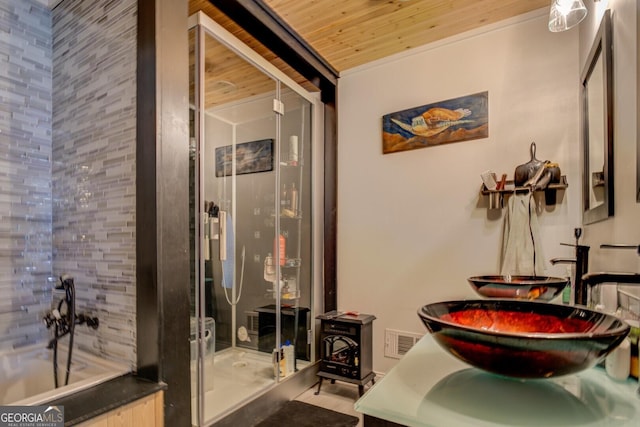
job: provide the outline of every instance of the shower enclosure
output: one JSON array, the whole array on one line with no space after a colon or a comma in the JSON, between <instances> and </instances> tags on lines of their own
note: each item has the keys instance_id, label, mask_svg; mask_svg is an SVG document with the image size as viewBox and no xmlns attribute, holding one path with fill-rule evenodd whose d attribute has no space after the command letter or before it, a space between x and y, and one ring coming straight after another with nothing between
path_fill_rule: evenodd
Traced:
<instances>
[{"instance_id":1,"label":"shower enclosure","mask_svg":"<svg viewBox=\"0 0 640 427\"><path fill-rule=\"evenodd\" d=\"M318 193L313 175L315 167L314 128L317 98L300 87L206 16L201 11L190 18L190 30L191 180L190 184L192 267L191 357L192 363L192 417L194 426L211 424L283 381L287 381L314 361L314 345L314 290L319 288L314 259L321 252L314 248L315 206L313 194Z\"/></svg>"}]
</instances>

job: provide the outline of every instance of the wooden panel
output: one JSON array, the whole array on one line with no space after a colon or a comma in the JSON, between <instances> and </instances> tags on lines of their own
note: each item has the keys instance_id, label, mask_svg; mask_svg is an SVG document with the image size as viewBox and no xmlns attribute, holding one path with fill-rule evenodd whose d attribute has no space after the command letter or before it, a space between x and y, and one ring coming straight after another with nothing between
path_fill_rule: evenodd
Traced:
<instances>
[{"instance_id":1,"label":"wooden panel","mask_svg":"<svg viewBox=\"0 0 640 427\"><path fill-rule=\"evenodd\" d=\"M109 414L107 421L107 427L134 427L133 420L133 408L130 406L126 406L122 408L117 410L116 410ZM138 427L143 427L142 425Z\"/></svg>"},{"instance_id":2,"label":"wooden panel","mask_svg":"<svg viewBox=\"0 0 640 427\"><path fill-rule=\"evenodd\" d=\"M148 397L139 401L136 405L132 407L132 426L138 427L139 426L156 426L160 425L156 421L156 400L154 396L148 396Z\"/></svg>"},{"instance_id":3,"label":"wooden panel","mask_svg":"<svg viewBox=\"0 0 640 427\"><path fill-rule=\"evenodd\" d=\"M154 394L155 404L155 422L158 427L164 427L164 395L163 391Z\"/></svg>"},{"instance_id":4,"label":"wooden panel","mask_svg":"<svg viewBox=\"0 0 640 427\"><path fill-rule=\"evenodd\" d=\"M305 2L294 0L264 0L268 5L291 26L337 69L341 71L353 67L492 23L550 5L548 0L476 0L382 1L360 0L324 0Z\"/></svg>"},{"instance_id":5,"label":"wooden panel","mask_svg":"<svg viewBox=\"0 0 640 427\"><path fill-rule=\"evenodd\" d=\"M189 0L189 15L201 11L207 15L245 44L270 62L286 75L309 91L314 92L318 91L317 87L306 79L258 41L237 25L207 0ZM210 80L222 80L234 82L237 86L239 83L233 73L219 74L215 77L211 76L206 77ZM210 59L216 58L216 50L212 48L207 50L206 57ZM243 87L236 90L235 99L243 99L244 95ZM233 97L228 97L227 100L223 99L218 101L209 101L217 105L221 104ZM192 49L190 49L190 65L193 64ZM190 47L193 46L190 39ZM258 88L253 91L261 91ZM208 101L206 106L210 106ZM209 83L210 88L213 85Z\"/></svg>"},{"instance_id":6,"label":"wooden panel","mask_svg":"<svg viewBox=\"0 0 640 427\"><path fill-rule=\"evenodd\" d=\"M266 5L339 72L410 49L537 9L549 6L549 0L410 0L263 0ZM273 87L259 72L237 58L233 59L227 48L207 42L206 55L206 104L207 108L271 91ZM226 16L208 0L189 0L189 15L202 11L249 47L255 51L308 91L314 92L319 89ZM193 39L190 37L190 69L193 74Z\"/></svg>"},{"instance_id":7,"label":"wooden panel","mask_svg":"<svg viewBox=\"0 0 640 427\"><path fill-rule=\"evenodd\" d=\"M101 416L82 423L77 426L79 427L108 427L108 415L106 414Z\"/></svg>"},{"instance_id":8,"label":"wooden panel","mask_svg":"<svg viewBox=\"0 0 640 427\"><path fill-rule=\"evenodd\" d=\"M152 395L143 398L129 404L116 409L100 416L79 424L78 427L164 427L164 413L163 409L164 397L162 390Z\"/></svg>"},{"instance_id":9,"label":"wooden panel","mask_svg":"<svg viewBox=\"0 0 640 427\"><path fill-rule=\"evenodd\" d=\"M338 71L343 71L399 52L426 44L489 24L538 9L549 6L549 0L414 0L408 1L392 0L264 0L264 2ZM299 83L299 79L292 77L291 71L263 46L226 17L207 0L190 0L189 14L201 10Z\"/></svg>"}]
</instances>

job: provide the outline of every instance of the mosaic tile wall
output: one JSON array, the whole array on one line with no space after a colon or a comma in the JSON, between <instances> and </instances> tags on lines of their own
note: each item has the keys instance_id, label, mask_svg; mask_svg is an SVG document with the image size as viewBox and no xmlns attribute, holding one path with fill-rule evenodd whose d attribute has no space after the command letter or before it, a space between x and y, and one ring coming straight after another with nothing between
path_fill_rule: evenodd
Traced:
<instances>
[{"instance_id":1,"label":"mosaic tile wall","mask_svg":"<svg viewBox=\"0 0 640 427\"><path fill-rule=\"evenodd\" d=\"M129 363L133 369L136 361L135 220L136 83L136 0L65 0L52 10L53 42L53 186L53 271L56 275L67 273L75 278L78 311L99 317L100 327L95 331L83 325L75 329L78 348L99 354L109 359Z\"/></svg>"},{"instance_id":2,"label":"mosaic tile wall","mask_svg":"<svg viewBox=\"0 0 640 427\"><path fill-rule=\"evenodd\" d=\"M42 315L49 307L51 299L51 286L46 282L51 272L51 215L52 211L51 192L51 114L52 109L51 90L51 14L48 8L34 0L0 0L0 296L0 351L44 341L48 335L42 323Z\"/></svg>"}]
</instances>

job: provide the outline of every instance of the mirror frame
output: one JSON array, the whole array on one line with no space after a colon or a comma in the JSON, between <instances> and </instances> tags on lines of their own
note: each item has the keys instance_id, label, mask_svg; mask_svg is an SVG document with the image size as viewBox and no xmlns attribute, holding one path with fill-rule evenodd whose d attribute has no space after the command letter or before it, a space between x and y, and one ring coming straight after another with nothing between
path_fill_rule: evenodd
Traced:
<instances>
[{"instance_id":1,"label":"mirror frame","mask_svg":"<svg viewBox=\"0 0 640 427\"><path fill-rule=\"evenodd\" d=\"M640 204L640 120L637 119L637 124L636 147L636 202ZM638 108L638 111L640 111L640 61L638 61L636 69L636 84L637 82L636 104ZM640 58L640 25L636 25L636 36L635 40L637 57L635 58Z\"/></svg>"},{"instance_id":2,"label":"mirror frame","mask_svg":"<svg viewBox=\"0 0 640 427\"><path fill-rule=\"evenodd\" d=\"M604 220L614 215L614 177L613 160L614 126L613 103L613 73L612 50L612 38L610 10L606 10L603 16L581 76L581 88L583 163L582 173L583 195L583 224L588 224ZM605 116L604 129L604 168L603 172L604 186L604 198L603 203L594 207L590 206L590 191L589 148L590 137L589 130L588 100L587 85L598 60L602 60L603 66L603 93L604 103L603 107Z\"/></svg>"}]
</instances>

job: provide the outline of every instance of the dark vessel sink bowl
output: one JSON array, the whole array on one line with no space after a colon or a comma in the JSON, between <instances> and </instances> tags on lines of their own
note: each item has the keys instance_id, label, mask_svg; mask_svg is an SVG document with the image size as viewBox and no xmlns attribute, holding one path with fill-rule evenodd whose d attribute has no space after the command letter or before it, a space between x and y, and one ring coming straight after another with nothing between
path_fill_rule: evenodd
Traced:
<instances>
[{"instance_id":1,"label":"dark vessel sink bowl","mask_svg":"<svg viewBox=\"0 0 640 427\"><path fill-rule=\"evenodd\" d=\"M620 344L630 331L630 326L615 316L583 308L535 301L486 299L488 300L466 300L442 302L425 305L417 313L438 344L451 354L468 364L486 371L509 377L526 378L546 378L572 374L592 367L598 363L611 351Z\"/></svg>"},{"instance_id":2,"label":"dark vessel sink bowl","mask_svg":"<svg viewBox=\"0 0 640 427\"><path fill-rule=\"evenodd\" d=\"M473 276L467 279L474 290L481 296L491 298L511 298L518 299L550 301L563 291L569 282L569 278L564 278L541 276L514 275L510 276L496 275Z\"/></svg>"}]
</instances>

